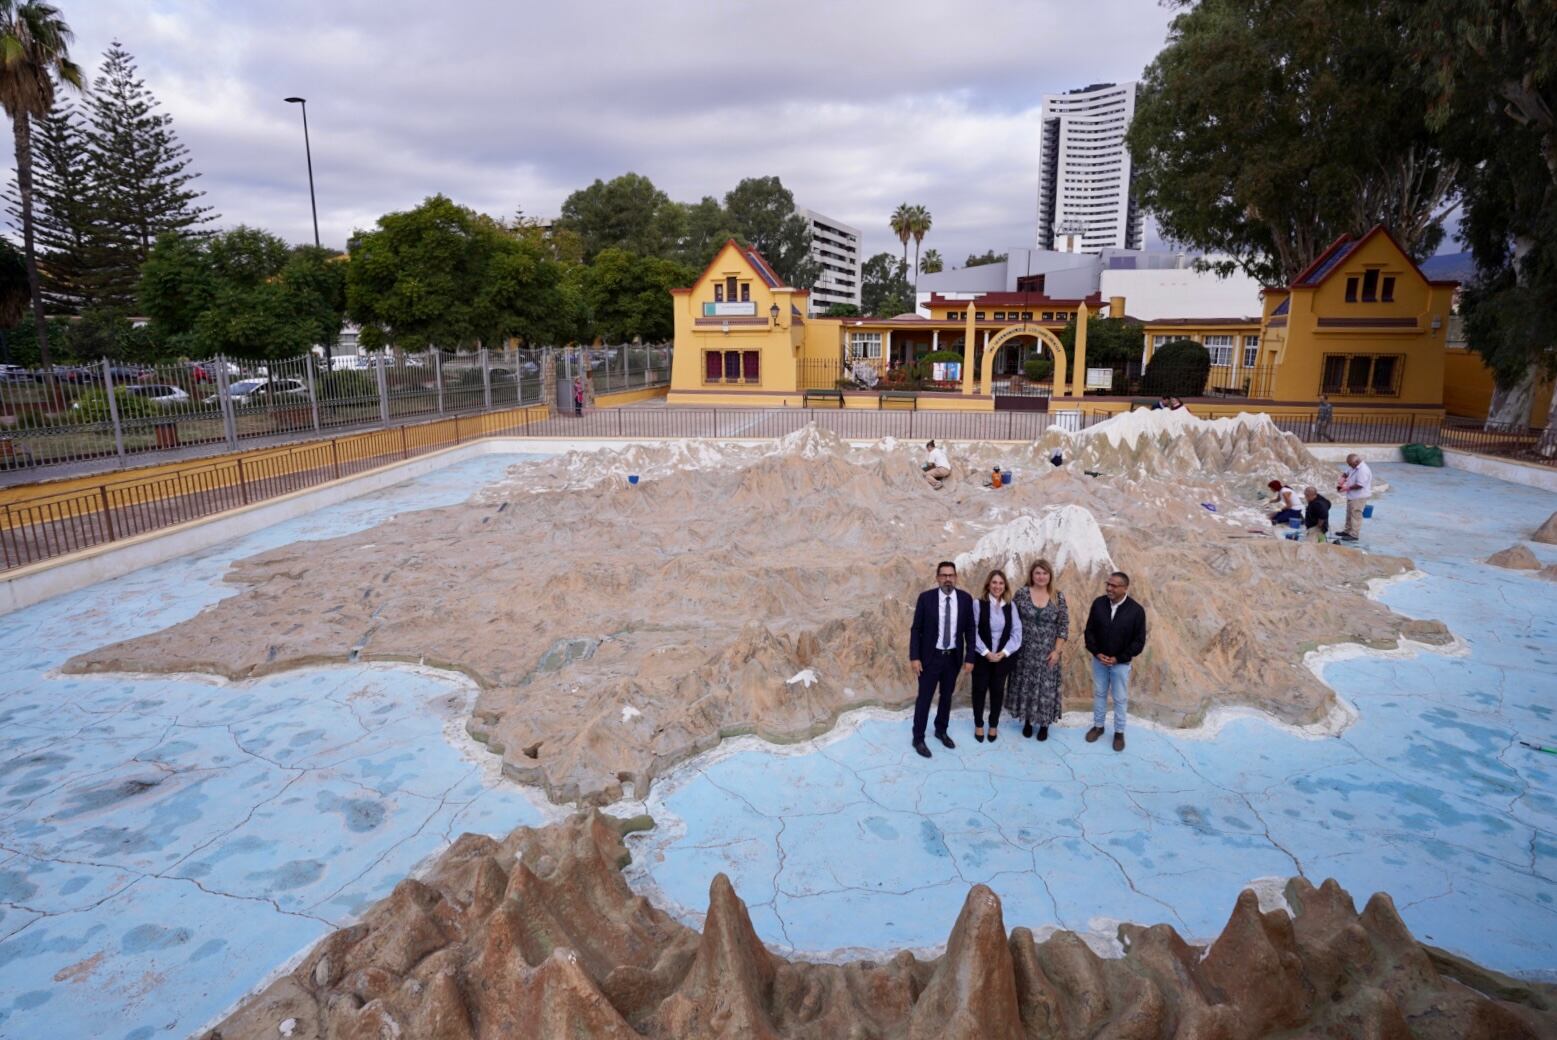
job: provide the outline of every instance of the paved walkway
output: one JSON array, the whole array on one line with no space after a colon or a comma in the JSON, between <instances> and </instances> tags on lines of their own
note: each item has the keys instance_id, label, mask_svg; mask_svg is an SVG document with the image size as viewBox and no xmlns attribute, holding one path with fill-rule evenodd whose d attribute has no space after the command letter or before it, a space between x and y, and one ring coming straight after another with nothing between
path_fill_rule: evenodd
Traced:
<instances>
[{"instance_id":1,"label":"paved walkway","mask_svg":"<svg viewBox=\"0 0 1557 1040\"><path fill-rule=\"evenodd\" d=\"M1418 937L1505 970L1557 979L1557 757L1522 748L1519 739L1557 747L1557 584L1478 562L1528 533L1557 507L1557 496L1455 471L1380 466L1393 487L1364 531L1371 546L1413 556L1429 576L1391 586L1382 597L1403 614L1444 620L1470 646L1468 655L1369 656L1327 664L1323 675L1362 715L1340 738L1314 739L1251 717L1228 722L1216 736L1132 728L1125 754L1080 739L1091 717L1073 714L1041 745L1007 722L994 746L973 741L970 712L954 715L955 752L931 743L934 759L925 763L909 750L907 716L877 713L813 744L782 749L748 739L690 764L656 788L647 807L662 826L633 839L638 883L669 901L689 923L703 911L712 874L728 872L765 940L815 956L849 946L883 950L943 943L970 883L987 882L1003 896L1007 924L1075 929L1107 941L1117 920L1170 923L1188 937L1207 939L1220 931L1241 888L1262 877L1336 877L1361 902L1375 890L1388 890ZM1543 561L1557 561L1557 547L1535 545Z\"/></svg>"}]
</instances>

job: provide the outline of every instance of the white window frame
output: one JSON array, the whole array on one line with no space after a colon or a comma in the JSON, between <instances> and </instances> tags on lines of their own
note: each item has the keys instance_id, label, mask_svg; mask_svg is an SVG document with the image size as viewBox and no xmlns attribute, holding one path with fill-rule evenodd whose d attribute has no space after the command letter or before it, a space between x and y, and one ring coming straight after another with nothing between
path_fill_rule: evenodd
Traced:
<instances>
[{"instance_id":1,"label":"white window frame","mask_svg":"<svg viewBox=\"0 0 1557 1040\"><path fill-rule=\"evenodd\" d=\"M854 358L880 359L882 355L882 334L878 332L867 332L858 331L850 333L850 356Z\"/></svg>"},{"instance_id":2,"label":"white window frame","mask_svg":"<svg viewBox=\"0 0 1557 1040\"><path fill-rule=\"evenodd\" d=\"M1210 356L1211 367L1231 367L1232 363L1234 337L1230 335L1205 335L1203 345Z\"/></svg>"},{"instance_id":3,"label":"white window frame","mask_svg":"<svg viewBox=\"0 0 1557 1040\"><path fill-rule=\"evenodd\" d=\"M1244 335L1243 340L1243 368L1250 368L1256 367L1258 359L1259 347L1259 335Z\"/></svg>"}]
</instances>

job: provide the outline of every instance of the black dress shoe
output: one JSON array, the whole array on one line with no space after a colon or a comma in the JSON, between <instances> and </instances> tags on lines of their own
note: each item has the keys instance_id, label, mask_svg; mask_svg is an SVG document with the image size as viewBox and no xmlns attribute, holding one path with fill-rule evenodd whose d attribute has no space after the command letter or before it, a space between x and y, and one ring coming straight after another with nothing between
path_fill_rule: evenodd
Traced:
<instances>
[{"instance_id":1,"label":"black dress shoe","mask_svg":"<svg viewBox=\"0 0 1557 1040\"><path fill-rule=\"evenodd\" d=\"M1030 738L1034 735L1034 730L1031 723L1025 723L1022 732L1023 738Z\"/></svg>"},{"instance_id":2,"label":"black dress shoe","mask_svg":"<svg viewBox=\"0 0 1557 1040\"><path fill-rule=\"evenodd\" d=\"M985 742L985 737L984 733L977 730L975 730L974 735L975 740L979 742Z\"/></svg>"},{"instance_id":3,"label":"black dress shoe","mask_svg":"<svg viewBox=\"0 0 1557 1040\"><path fill-rule=\"evenodd\" d=\"M992 743L998 739L998 731L992 727L988 732L988 740Z\"/></svg>"},{"instance_id":4,"label":"black dress shoe","mask_svg":"<svg viewBox=\"0 0 1557 1040\"><path fill-rule=\"evenodd\" d=\"M1048 725L1043 725L1038 728L1037 739L1040 741L1046 741L1048 737Z\"/></svg>"},{"instance_id":5,"label":"black dress shoe","mask_svg":"<svg viewBox=\"0 0 1557 1040\"><path fill-rule=\"evenodd\" d=\"M1124 734L1116 732L1113 739L1112 746L1114 751L1121 752L1125 749L1126 744Z\"/></svg>"},{"instance_id":6,"label":"black dress shoe","mask_svg":"<svg viewBox=\"0 0 1557 1040\"><path fill-rule=\"evenodd\" d=\"M938 740L948 749L953 749L956 747L955 743L948 733L943 732L936 734Z\"/></svg>"},{"instance_id":7,"label":"black dress shoe","mask_svg":"<svg viewBox=\"0 0 1557 1040\"><path fill-rule=\"evenodd\" d=\"M931 753L923 741L918 741L913 743L913 748L921 757L928 758L932 757Z\"/></svg>"}]
</instances>

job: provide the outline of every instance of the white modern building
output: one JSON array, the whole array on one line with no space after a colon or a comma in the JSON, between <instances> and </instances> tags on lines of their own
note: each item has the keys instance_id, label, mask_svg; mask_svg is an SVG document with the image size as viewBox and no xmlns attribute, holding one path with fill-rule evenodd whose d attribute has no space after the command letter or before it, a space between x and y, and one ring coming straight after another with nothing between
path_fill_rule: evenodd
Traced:
<instances>
[{"instance_id":1,"label":"white modern building","mask_svg":"<svg viewBox=\"0 0 1557 1040\"><path fill-rule=\"evenodd\" d=\"M835 304L861 306L861 230L811 210L801 208L796 211L807 221L810 238L809 256L819 264L820 272L810 294L810 316L818 316Z\"/></svg>"},{"instance_id":2,"label":"white modern building","mask_svg":"<svg viewBox=\"0 0 1557 1040\"><path fill-rule=\"evenodd\" d=\"M1097 294L1105 301L1123 297L1127 316L1143 321L1223 315L1257 315L1261 313L1261 285L1240 271L1224 278L1197 266L1198 256L1168 251L1147 251L1106 248L1093 252L1011 248L1004 261L919 275L917 311L928 317L930 295L954 299L971 299L987 293L1036 292L1057 299L1083 299Z\"/></svg>"},{"instance_id":3,"label":"white modern building","mask_svg":"<svg viewBox=\"0 0 1557 1040\"><path fill-rule=\"evenodd\" d=\"M1113 84L1097 84L1069 92L1042 96L1037 235L1038 249L1098 253L1107 248L1137 250L1143 246L1143 216L1131 193L1131 159L1124 139L1135 109L1136 82Z\"/></svg>"}]
</instances>

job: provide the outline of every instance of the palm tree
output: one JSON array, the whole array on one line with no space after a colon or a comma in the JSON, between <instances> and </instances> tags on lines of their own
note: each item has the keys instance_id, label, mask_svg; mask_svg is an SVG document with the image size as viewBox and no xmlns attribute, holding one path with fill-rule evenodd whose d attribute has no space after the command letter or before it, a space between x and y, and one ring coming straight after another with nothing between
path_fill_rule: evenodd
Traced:
<instances>
[{"instance_id":1,"label":"palm tree","mask_svg":"<svg viewBox=\"0 0 1557 1040\"><path fill-rule=\"evenodd\" d=\"M907 270L907 243L912 234L911 224L914 208L905 202L899 205L890 218L889 223L890 228L899 238L903 246L903 270Z\"/></svg>"},{"instance_id":2,"label":"palm tree","mask_svg":"<svg viewBox=\"0 0 1557 1040\"><path fill-rule=\"evenodd\" d=\"M48 369L50 362L46 324L34 245L31 119L44 117L53 105L57 80L80 89L83 83L83 71L68 57L68 44L74 35L56 8L39 0L0 0L0 105L12 121L15 140L16 178L21 210L24 254L42 366Z\"/></svg>"},{"instance_id":3,"label":"palm tree","mask_svg":"<svg viewBox=\"0 0 1557 1040\"><path fill-rule=\"evenodd\" d=\"M917 280L919 248L925 236L932 226L932 220L931 215L927 208L922 205L915 205L910 209L909 229L915 243L915 272L914 286L917 300Z\"/></svg>"},{"instance_id":4,"label":"palm tree","mask_svg":"<svg viewBox=\"0 0 1557 1040\"><path fill-rule=\"evenodd\" d=\"M932 248L925 251L919 263L919 269L921 273L937 273L942 271L944 266L942 258L937 249Z\"/></svg>"}]
</instances>

